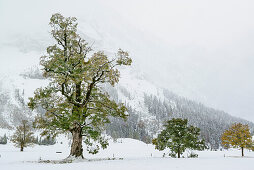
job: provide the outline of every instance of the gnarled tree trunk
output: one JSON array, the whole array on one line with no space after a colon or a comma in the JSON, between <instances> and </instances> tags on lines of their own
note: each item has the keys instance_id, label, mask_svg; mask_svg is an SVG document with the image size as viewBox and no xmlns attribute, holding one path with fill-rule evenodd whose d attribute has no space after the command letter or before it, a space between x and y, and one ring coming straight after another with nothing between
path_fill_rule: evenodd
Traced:
<instances>
[{"instance_id":1,"label":"gnarled tree trunk","mask_svg":"<svg viewBox=\"0 0 254 170\"><path fill-rule=\"evenodd\" d=\"M83 154L82 141L82 128L76 123L75 123L73 128L70 130L72 134L73 139L72 142L71 148L70 157L74 157L76 158L80 157L83 158Z\"/></svg>"}]
</instances>

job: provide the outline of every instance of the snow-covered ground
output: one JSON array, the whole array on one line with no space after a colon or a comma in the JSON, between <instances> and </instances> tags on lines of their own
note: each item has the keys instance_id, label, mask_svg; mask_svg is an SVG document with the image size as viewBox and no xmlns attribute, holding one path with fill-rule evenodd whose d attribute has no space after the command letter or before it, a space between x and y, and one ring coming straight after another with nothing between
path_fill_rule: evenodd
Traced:
<instances>
[{"instance_id":1,"label":"snow-covered ground","mask_svg":"<svg viewBox=\"0 0 254 170\"><path fill-rule=\"evenodd\" d=\"M24 152L19 152L19 149L14 147L12 144L0 145L0 170L59 170L70 170L68 169L77 170L81 169L88 170L160 170L164 169L175 170L253 170L254 152L246 151L245 152L246 157L242 158L241 159L239 150L222 151L206 151L198 152L200 158L184 158L178 159L176 158L162 157L163 153L154 149L154 146L132 139L118 139L118 142L114 143L113 141L110 142L110 146L106 149L101 151L95 155L89 155L84 152L84 156L89 159L96 160L94 161L86 161L62 164L44 163L38 163L38 159L47 160L60 160L65 158L68 156L69 150L68 142L64 139L62 144L59 142L52 146L37 146L26 148ZM114 158L123 158L123 160L106 160L98 161L102 158ZM55 153L57 152L63 152L61 153Z\"/></svg>"}]
</instances>

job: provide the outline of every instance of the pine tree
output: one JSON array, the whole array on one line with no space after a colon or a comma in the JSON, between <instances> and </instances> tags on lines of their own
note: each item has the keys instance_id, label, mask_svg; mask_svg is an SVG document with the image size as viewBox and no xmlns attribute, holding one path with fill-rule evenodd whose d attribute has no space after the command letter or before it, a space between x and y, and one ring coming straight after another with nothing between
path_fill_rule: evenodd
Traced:
<instances>
[{"instance_id":1,"label":"pine tree","mask_svg":"<svg viewBox=\"0 0 254 170\"><path fill-rule=\"evenodd\" d=\"M242 152L242 156L244 156L244 148L252 149L252 143L253 145L252 138L252 137L250 133L249 127L248 125L244 125L240 123L235 123L227 130L223 133L221 138L222 142L222 145L226 147L227 148L232 147L236 148L240 147Z\"/></svg>"},{"instance_id":2,"label":"pine tree","mask_svg":"<svg viewBox=\"0 0 254 170\"><path fill-rule=\"evenodd\" d=\"M102 88L102 84L109 84L113 86L119 81L120 73L116 67L124 65L130 65L133 61L128 57L128 53L120 49L112 60L102 51L97 52L90 54L92 49L88 45L77 33L77 25L76 18L72 17L65 18L59 13L52 15L50 22L52 29L51 34L57 43L47 48L47 55L41 57L40 65L42 65L44 73L43 75L51 81L47 87L37 89L33 97L28 104L31 109L35 109L36 107L40 106L46 110L46 115L38 115L35 121L35 127L44 129L42 135L53 134L53 136L65 132L70 132L73 138L71 148L70 157L83 157L83 151L82 144L83 138L89 152L94 154L98 152L100 146L93 142L95 141L100 144L102 148L106 148L108 144L107 140L102 135L104 124L110 123L109 116L124 118L128 117L126 113L127 109L122 103L117 103L109 98L109 95Z\"/></svg>"},{"instance_id":3,"label":"pine tree","mask_svg":"<svg viewBox=\"0 0 254 170\"><path fill-rule=\"evenodd\" d=\"M7 137L5 133L3 137L0 137L0 144L7 144Z\"/></svg>"},{"instance_id":4,"label":"pine tree","mask_svg":"<svg viewBox=\"0 0 254 170\"><path fill-rule=\"evenodd\" d=\"M187 119L174 118L168 121L167 121L165 125L164 124L165 129L161 131L157 138L153 139L153 143L158 150L164 150L165 148L169 148L171 152L169 156L176 157L176 155L179 158L187 148L197 150L202 150L206 148L204 140L200 140L199 137L200 133L200 129L196 127L192 126L187 126Z\"/></svg>"},{"instance_id":5,"label":"pine tree","mask_svg":"<svg viewBox=\"0 0 254 170\"><path fill-rule=\"evenodd\" d=\"M31 127L32 126L28 125L28 121L26 120L22 120L22 121L21 125L16 128L16 130L13 135L11 139L11 140L15 145L16 147L20 147L20 151L23 151L25 147L33 145L34 139L33 132L31 131Z\"/></svg>"}]
</instances>

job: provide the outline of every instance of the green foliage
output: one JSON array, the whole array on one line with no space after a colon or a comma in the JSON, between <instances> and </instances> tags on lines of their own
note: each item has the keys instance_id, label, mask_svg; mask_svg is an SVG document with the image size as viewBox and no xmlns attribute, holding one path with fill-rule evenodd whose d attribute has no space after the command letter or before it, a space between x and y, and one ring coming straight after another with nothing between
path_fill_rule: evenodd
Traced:
<instances>
[{"instance_id":1,"label":"green foliage","mask_svg":"<svg viewBox=\"0 0 254 170\"><path fill-rule=\"evenodd\" d=\"M33 134L34 134L31 129L31 126L29 125L27 120L22 120L22 122L20 126L16 127L16 130L13 135L11 139L11 140L15 145L16 147L20 147L21 149L22 152L23 150L23 148L29 146L33 145L35 139L34 138Z\"/></svg>"},{"instance_id":2,"label":"green foliage","mask_svg":"<svg viewBox=\"0 0 254 170\"><path fill-rule=\"evenodd\" d=\"M5 133L3 137L0 137L0 144L7 144L7 137Z\"/></svg>"},{"instance_id":3,"label":"green foliage","mask_svg":"<svg viewBox=\"0 0 254 170\"><path fill-rule=\"evenodd\" d=\"M109 95L102 89L102 84L107 83L113 86L119 81L120 73L116 67L124 65L130 65L132 61L128 56L128 53L120 49L118 51L114 58L110 58L102 51L95 52L90 54L92 50L88 43L77 34L77 25L76 18L72 17L65 18L60 14L53 14L50 20L50 25L52 28L51 34L57 43L47 48L47 55L41 57L40 63L43 68L43 75L51 81L47 87L37 89L34 94L34 98L30 98L28 105L32 110L39 106L46 110L45 115L37 115L34 125L37 128L43 129L42 135L46 135L50 134L54 136L60 133L66 132L77 133L77 129L81 129L81 133L87 146L91 146L94 141L99 142L104 149L107 145L101 135L104 124L109 123L109 116L127 118L126 112L127 108L121 103L117 103L110 99ZM92 153L97 152L93 149Z\"/></svg>"},{"instance_id":4,"label":"green foliage","mask_svg":"<svg viewBox=\"0 0 254 170\"><path fill-rule=\"evenodd\" d=\"M164 124L165 129L161 131L161 132L156 139L153 139L153 143L158 150L163 150L167 148L168 148L172 151L171 152L168 156L175 157L177 156L179 158L187 148L197 150L202 150L206 148L204 140L200 140L199 137L200 133L200 129L196 127L192 126L187 126L187 119L174 118L168 121L167 121L165 125Z\"/></svg>"}]
</instances>

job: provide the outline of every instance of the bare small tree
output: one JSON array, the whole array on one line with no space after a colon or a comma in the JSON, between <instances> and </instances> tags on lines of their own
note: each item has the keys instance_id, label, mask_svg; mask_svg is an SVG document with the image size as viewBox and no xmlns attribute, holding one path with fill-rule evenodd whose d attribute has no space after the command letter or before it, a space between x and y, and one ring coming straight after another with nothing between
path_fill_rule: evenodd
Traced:
<instances>
[{"instance_id":1,"label":"bare small tree","mask_svg":"<svg viewBox=\"0 0 254 170\"><path fill-rule=\"evenodd\" d=\"M33 133L34 134L31 130L31 126L29 125L27 120L22 120L22 121L21 125L17 127L15 132L12 137L11 140L15 145L16 147L20 147L20 149L21 153L24 149L24 147L30 146L33 145L34 139Z\"/></svg>"}]
</instances>

